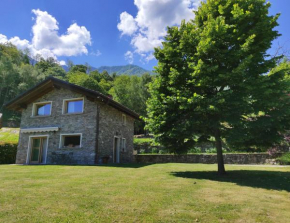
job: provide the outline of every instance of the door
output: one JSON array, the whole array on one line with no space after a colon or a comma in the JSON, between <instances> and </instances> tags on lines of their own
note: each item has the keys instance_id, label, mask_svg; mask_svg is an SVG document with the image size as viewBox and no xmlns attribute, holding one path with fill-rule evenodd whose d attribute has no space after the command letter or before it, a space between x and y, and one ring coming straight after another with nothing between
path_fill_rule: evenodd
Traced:
<instances>
[{"instance_id":1,"label":"door","mask_svg":"<svg viewBox=\"0 0 290 223\"><path fill-rule=\"evenodd\" d=\"M120 138L115 137L114 139L114 143L113 158L113 162L115 163L119 163L120 161L119 162L120 156Z\"/></svg>"},{"instance_id":2,"label":"door","mask_svg":"<svg viewBox=\"0 0 290 223\"><path fill-rule=\"evenodd\" d=\"M44 138L33 138L32 141L31 151L30 162L32 164L38 164L42 163L43 144Z\"/></svg>"}]
</instances>

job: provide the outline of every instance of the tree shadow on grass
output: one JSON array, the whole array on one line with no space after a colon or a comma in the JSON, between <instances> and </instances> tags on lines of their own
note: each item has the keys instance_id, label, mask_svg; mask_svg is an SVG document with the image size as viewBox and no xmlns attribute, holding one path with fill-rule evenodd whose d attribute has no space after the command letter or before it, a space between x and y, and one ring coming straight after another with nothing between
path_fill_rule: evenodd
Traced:
<instances>
[{"instance_id":1,"label":"tree shadow on grass","mask_svg":"<svg viewBox=\"0 0 290 223\"><path fill-rule=\"evenodd\" d=\"M95 166L102 167L109 167L124 168L140 168L145 167L153 164L103 164L101 165L97 165Z\"/></svg>"},{"instance_id":2,"label":"tree shadow on grass","mask_svg":"<svg viewBox=\"0 0 290 223\"><path fill-rule=\"evenodd\" d=\"M192 179L203 179L215 181L219 182L223 182L234 183L241 186L245 186L257 188L261 188L271 190L277 190L279 191L284 190L290 193L290 172L269 171L249 170L234 170L230 171L227 171L227 174L222 176L218 175L216 171L197 171L175 172L171 173L173 176Z\"/></svg>"}]
</instances>

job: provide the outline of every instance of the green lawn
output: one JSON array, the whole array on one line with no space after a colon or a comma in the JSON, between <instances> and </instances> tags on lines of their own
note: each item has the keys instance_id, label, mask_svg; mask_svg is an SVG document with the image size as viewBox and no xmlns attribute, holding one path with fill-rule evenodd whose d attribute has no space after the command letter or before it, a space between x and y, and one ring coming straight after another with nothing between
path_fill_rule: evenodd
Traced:
<instances>
[{"instance_id":1,"label":"green lawn","mask_svg":"<svg viewBox=\"0 0 290 223\"><path fill-rule=\"evenodd\" d=\"M3 144L7 143L12 144L16 144L18 143L19 135L19 128L4 128L0 129L0 145Z\"/></svg>"},{"instance_id":2,"label":"green lawn","mask_svg":"<svg viewBox=\"0 0 290 223\"><path fill-rule=\"evenodd\" d=\"M147 144L152 143L154 142L154 138L135 138L133 139L134 143L135 144L140 144L149 143Z\"/></svg>"},{"instance_id":3,"label":"green lawn","mask_svg":"<svg viewBox=\"0 0 290 223\"><path fill-rule=\"evenodd\" d=\"M91 166L36 166L0 165L0 222L211 222L266 222L285 223L290 221L290 167L236 166L227 165L228 175L222 178L216 175L216 165L194 164L156 164L154 165Z\"/></svg>"}]
</instances>

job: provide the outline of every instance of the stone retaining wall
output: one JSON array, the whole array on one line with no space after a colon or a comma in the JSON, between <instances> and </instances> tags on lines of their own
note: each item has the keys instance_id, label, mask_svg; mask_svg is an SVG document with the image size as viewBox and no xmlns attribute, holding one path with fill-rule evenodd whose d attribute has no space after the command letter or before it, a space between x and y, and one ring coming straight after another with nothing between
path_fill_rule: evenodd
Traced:
<instances>
[{"instance_id":1,"label":"stone retaining wall","mask_svg":"<svg viewBox=\"0 0 290 223\"><path fill-rule=\"evenodd\" d=\"M214 154L190 154L188 155L135 155L135 161L138 163L199 163L212 164L217 163L217 156ZM273 157L266 153L253 153L251 154L224 154L224 160L225 164L275 164Z\"/></svg>"}]
</instances>

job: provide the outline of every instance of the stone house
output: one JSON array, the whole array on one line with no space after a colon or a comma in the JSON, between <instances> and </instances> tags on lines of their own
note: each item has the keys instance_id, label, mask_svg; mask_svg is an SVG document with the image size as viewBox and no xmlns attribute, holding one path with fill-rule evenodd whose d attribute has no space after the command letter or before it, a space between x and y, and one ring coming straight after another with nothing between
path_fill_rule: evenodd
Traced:
<instances>
[{"instance_id":1,"label":"stone house","mask_svg":"<svg viewBox=\"0 0 290 223\"><path fill-rule=\"evenodd\" d=\"M128 163L133 161L133 146L134 120L139 119L139 115L108 97L98 92L81 87L55 78L50 77L6 104L6 108L21 112L21 119L19 141L16 159L16 164L83 164L92 165L108 161L110 163Z\"/></svg>"}]
</instances>

